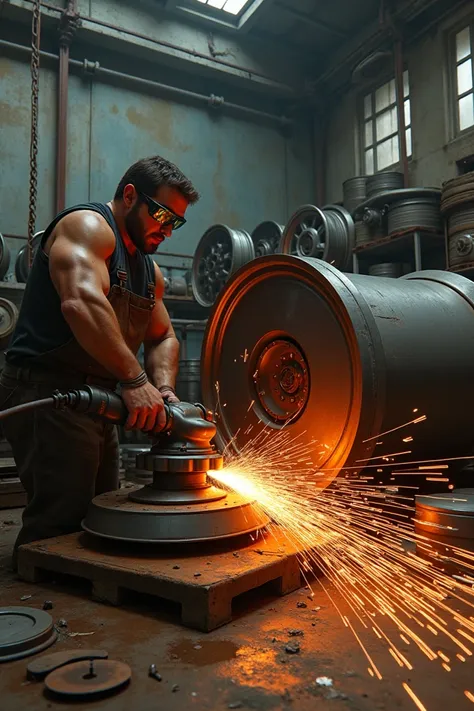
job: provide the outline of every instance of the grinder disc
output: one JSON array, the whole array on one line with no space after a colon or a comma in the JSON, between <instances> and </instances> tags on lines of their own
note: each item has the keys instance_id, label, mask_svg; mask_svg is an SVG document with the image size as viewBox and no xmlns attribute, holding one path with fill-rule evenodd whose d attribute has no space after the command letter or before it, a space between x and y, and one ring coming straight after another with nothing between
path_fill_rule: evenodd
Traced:
<instances>
[{"instance_id":1,"label":"grinder disc","mask_svg":"<svg viewBox=\"0 0 474 711\"><path fill-rule=\"evenodd\" d=\"M109 660L94 660L92 661L80 661L55 670L46 677L45 685L48 690L56 694L64 696L85 696L90 697L115 692L129 683L131 676L131 668L126 664L121 662Z\"/></svg>"}]
</instances>

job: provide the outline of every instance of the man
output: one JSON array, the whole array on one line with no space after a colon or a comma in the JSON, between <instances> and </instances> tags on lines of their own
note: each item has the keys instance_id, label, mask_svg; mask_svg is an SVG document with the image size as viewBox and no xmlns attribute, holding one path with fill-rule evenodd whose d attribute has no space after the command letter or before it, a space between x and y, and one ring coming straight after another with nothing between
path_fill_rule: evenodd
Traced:
<instances>
[{"instance_id":1,"label":"man","mask_svg":"<svg viewBox=\"0 0 474 711\"><path fill-rule=\"evenodd\" d=\"M165 425L164 400L177 401L174 386L178 363L179 346L163 301L164 281L159 269L150 256L167 237L186 222L184 215L189 204L195 203L199 196L190 182L177 167L158 155L137 162L128 169L118 186L113 200L106 204L94 203L78 205L61 212L44 232L27 283L18 320L0 380L0 409L10 407L84 384L93 384L114 389L120 383L122 396L129 412L126 428L156 433ZM23 514L23 525L15 544L13 562L15 568L17 548L21 544L78 530L89 503L95 495L118 488L118 439L115 427L82 414L68 411L42 410L11 417L4 421L4 433L12 448L19 475L27 493L27 504ZM145 372L135 356L142 342L145 354Z\"/></svg>"}]
</instances>

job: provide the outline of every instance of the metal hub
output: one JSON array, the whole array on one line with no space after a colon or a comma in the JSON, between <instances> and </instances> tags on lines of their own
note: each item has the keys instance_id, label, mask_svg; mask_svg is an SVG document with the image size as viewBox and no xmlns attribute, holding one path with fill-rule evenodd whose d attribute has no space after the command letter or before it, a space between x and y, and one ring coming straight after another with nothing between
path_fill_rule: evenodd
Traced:
<instances>
[{"instance_id":1,"label":"metal hub","mask_svg":"<svg viewBox=\"0 0 474 711\"><path fill-rule=\"evenodd\" d=\"M263 349L257 360L253 377L258 401L266 414L278 423L292 420L301 413L306 404L309 394L309 370L304 355L298 346L289 339L277 339L267 344Z\"/></svg>"},{"instance_id":2,"label":"metal hub","mask_svg":"<svg viewBox=\"0 0 474 711\"><path fill-rule=\"evenodd\" d=\"M300 234L297 239L297 251L300 256L309 257L322 257L323 255L325 245L321 241L321 239L317 229L313 227L306 227Z\"/></svg>"},{"instance_id":3,"label":"metal hub","mask_svg":"<svg viewBox=\"0 0 474 711\"><path fill-rule=\"evenodd\" d=\"M166 429L157 439L150 451L137 453L137 469L153 473L152 483L140 488L103 494L95 498L90 505L82 527L88 532L100 537L123 541L154 543L204 541L241 535L264 528L270 521L251 501L235 494L230 494L214 486L207 474L223 467L223 458L211 442L216 434L216 427L209 412L203 406L180 402L169 406L170 416Z\"/></svg>"}]
</instances>

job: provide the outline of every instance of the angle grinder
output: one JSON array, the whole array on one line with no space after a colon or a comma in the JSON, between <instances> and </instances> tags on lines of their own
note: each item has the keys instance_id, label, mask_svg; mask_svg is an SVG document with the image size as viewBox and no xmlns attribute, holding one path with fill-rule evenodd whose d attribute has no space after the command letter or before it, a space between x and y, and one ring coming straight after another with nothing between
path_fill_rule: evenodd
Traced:
<instances>
[{"instance_id":1,"label":"angle grinder","mask_svg":"<svg viewBox=\"0 0 474 711\"><path fill-rule=\"evenodd\" d=\"M217 429L211 412L202 405L182 402L165 403L166 424L159 434L155 436L150 451L137 455L137 467L153 473L153 482L145 486L119 490L99 495L91 502L82 525L84 530L99 537L123 541L163 543L211 540L239 536L262 529L269 523L269 519L255 503L234 492L227 492L213 485L207 474L223 467L223 457L213 443ZM124 402L117 393L98 387L88 385L63 393L56 391L49 397L0 411L0 420L18 413L38 408L70 409L118 425L126 423L128 412Z\"/></svg>"}]
</instances>

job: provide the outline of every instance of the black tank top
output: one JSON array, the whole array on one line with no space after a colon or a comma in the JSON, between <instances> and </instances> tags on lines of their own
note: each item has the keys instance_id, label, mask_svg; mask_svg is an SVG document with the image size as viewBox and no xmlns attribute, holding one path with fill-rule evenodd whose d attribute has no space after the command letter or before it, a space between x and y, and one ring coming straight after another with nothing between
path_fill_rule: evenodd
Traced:
<instances>
[{"instance_id":1,"label":"black tank top","mask_svg":"<svg viewBox=\"0 0 474 711\"><path fill-rule=\"evenodd\" d=\"M132 258L126 249L111 210L108 205L101 203L88 203L74 206L59 213L45 230L35 256L25 289L17 324L6 354L6 361L16 366L28 365L35 359L62 346L74 338L72 332L62 314L60 298L51 279L49 271L49 258L42 249L55 225L66 215L77 210L87 210L97 212L103 216L114 232L115 238L115 248L109 264L110 288L115 284L120 285L138 296L149 297L149 284L155 284L155 276L154 263L151 257L138 251ZM126 272L126 280L121 281L118 276L125 277L122 272Z\"/></svg>"}]
</instances>

